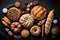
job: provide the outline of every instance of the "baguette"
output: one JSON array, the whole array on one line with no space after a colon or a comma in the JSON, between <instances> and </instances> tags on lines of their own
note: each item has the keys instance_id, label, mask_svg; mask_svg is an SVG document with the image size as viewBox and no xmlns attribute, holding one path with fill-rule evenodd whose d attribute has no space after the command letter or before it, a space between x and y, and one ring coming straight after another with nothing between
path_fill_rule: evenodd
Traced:
<instances>
[{"instance_id":1,"label":"baguette","mask_svg":"<svg viewBox=\"0 0 60 40\"><path fill-rule=\"evenodd\" d=\"M51 26L53 18L54 18L54 10L51 10L48 15L47 20L45 24L45 33L47 36L50 31Z\"/></svg>"}]
</instances>

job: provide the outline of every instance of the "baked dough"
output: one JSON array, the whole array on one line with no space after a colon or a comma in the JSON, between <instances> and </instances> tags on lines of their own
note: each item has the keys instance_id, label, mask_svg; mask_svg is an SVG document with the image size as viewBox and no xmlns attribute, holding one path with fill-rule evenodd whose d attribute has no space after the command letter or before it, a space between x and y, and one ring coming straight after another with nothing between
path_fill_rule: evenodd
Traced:
<instances>
[{"instance_id":1,"label":"baked dough","mask_svg":"<svg viewBox=\"0 0 60 40\"><path fill-rule=\"evenodd\" d=\"M21 16L19 20L19 21L24 27L28 28L32 26L34 22L34 19L32 15L28 14L25 14Z\"/></svg>"},{"instance_id":2,"label":"baked dough","mask_svg":"<svg viewBox=\"0 0 60 40\"><path fill-rule=\"evenodd\" d=\"M9 18L13 21L14 21L18 20L21 14L21 12L18 8L14 7L13 7L9 9L7 14L8 18Z\"/></svg>"},{"instance_id":3,"label":"baked dough","mask_svg":"<svg viewBox=\"0 0 60 40\"><path fill-rule=\"evenodd\" d=\"M21 24L18 22L14 22L10 25L10 29L16 33L18 33L21 29Z\"/></svg>"},{"instance_id":4,"label":"baked dough","mask_svg":"<svg viewBox=\"0 0 60 40\"><path fill-rule=\"evenodd\" d=\"M45 18L46 14L46 9L42 6L37 6L33 7L33 9L31 11L32 16L33 15L36 20L41 20Z\"/></svg>"},{"instance_id":5,"label":"baked dough","mask_svg":"<svg viewBox=\"0 0 60 40\"><path fill-rule=\"evenodd\" d=\"M41 28L39 26L35 25L31 27L30 31L32 35L37 36L41 33Z\"/></svg>"},{"instance_id":6,"label":"baked dough","mask_svg":"<svg viewBox=\"0 0 60 40\"><path fill-rule=\"evenodd\" d=\"M26 38L27 37L29 36L29 31L25 29L23 31L22 29L21 36Z\"/></svg>"},{"instance_id":7,"label":"baked dough","mask_svg":"<svg viewBox=\"0 0 60 40\"><path fill-rule=\"evenodd\" d=\"M9 26L11 23L11 22L5 15L2 19L2 21L3 25L9 27Z\"/></svg>"},{"instance_id":8,"label":"baked dough","mask_svg":"<svg viewBox=\"0 0 60 40\"><path fill-rule=\"evenodd\" d=\"M14 5L17 7L20 7L21 5L21 3L17 1L16 1Z\"/></svg>"},{"instance_id":9,"label":"baked dough","mask_svg":"<svg viewBox=\"0 0 60 40\"><path fill-rule=\"evenodd\" d=\"M45 24L45 32L47 36L50 31L52 21L54 17L54 10L51 10L48 15L47 20Z\"/></svg>"}]
</instances>

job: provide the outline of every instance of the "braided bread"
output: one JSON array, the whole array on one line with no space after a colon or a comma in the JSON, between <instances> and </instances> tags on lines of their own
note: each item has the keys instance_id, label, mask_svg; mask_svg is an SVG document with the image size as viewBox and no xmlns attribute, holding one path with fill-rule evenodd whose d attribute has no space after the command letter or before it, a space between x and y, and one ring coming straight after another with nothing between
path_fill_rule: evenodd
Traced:
<instances>
[{"instance_id":1,"label":"braided bread","mask_svg":"<svg viewBox=\"0 0 60 40\"><path fill-rule=\"evenodd\" d=\"M32 26L34 22L34 19L32 15L28 14L25 14L21 16L19 20L19 21L24 27L28 28Z\"/></svg>"}]
</instances>

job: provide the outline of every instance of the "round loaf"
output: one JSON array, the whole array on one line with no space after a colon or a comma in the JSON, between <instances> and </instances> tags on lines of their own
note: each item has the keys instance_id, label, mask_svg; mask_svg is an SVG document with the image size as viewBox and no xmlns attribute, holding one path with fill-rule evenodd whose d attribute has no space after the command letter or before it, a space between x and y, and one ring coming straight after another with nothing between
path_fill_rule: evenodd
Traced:
<instances>
[{"instance_id":1,"label":"round loaf","mask_svg":"<svg viewBox=\"0 0 60 40\"><path fill-rule=\"evenodd\" d=\"M14 7L13 7L9 9L7 14L8 18L9 18L13 21L14 21L18 20L21 14L21 11L18 9Z\"/></svg>"},{"instance_id":2,"label":"round loaf","mask_svg":"<svg viewBox=\"0 0 60 40\"><path fill-rule=\"evenodd\" d=\"M34 22L34 19L32 15L28 14L25 14L21 16L19 20L20 23L26 28L28 28L32 26Z\"/></svg>"},{"instance_id":3,"label":"round loaf","mask_svg":"<svg viewBox=\"0 0 60 40\"><path fill-rule=\"evenodd\" d=\"M33 9L31 11L32 16L33 15L36 20L41 20L45 18L46 14L46 9L44 7L40 6L37 6L33 7Z\"/></svg>"}]
</instances>

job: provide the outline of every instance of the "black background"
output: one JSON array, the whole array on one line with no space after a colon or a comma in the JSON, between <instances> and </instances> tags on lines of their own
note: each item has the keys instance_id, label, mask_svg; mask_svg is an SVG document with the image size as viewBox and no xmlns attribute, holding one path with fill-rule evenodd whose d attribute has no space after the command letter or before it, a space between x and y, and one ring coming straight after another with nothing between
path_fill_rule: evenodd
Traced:
<instances>
[{"instance_id":1,"label":"black background","mask_svg":"<svg viewBox=\"0 0 60 40\"><path fill-rule=\"evenodd\" d=\"M55 11L55 18L53 18L58 20L58 24L57 25L60 29L60 1L58 0L38 0L39 4L40 5L44 6L47 10L48 12L52 9L56 10ZM0 20L1 20L2 16L3 18L2 9L6 7L7 7L7 5L14 3L16 1L20 1L22 5L23 3L24 5L24 1L31 2L35 0L0 0ZM1 25L0 30L0 39L9 40L7 39L12 40L13 40L13 38L8 36L6 32L4 31L4 27L2 26L1 21L0 21L0 27ZM51 37L47 36L44 37L45 40L60 40L60 33L56 38L52 39ZM39 39L26 39L29 40L39 40ZM40 40L43 40L41 38ZM21 38L21 40L22 40L22 39ZM23 38L23 40L24 40L24 39Z\"/></svg>"}]
</instances>

